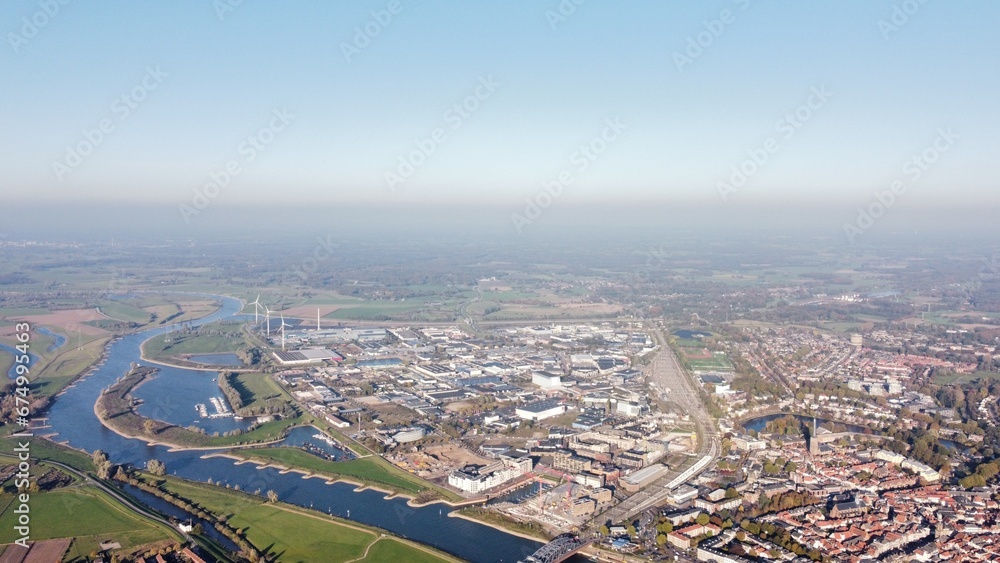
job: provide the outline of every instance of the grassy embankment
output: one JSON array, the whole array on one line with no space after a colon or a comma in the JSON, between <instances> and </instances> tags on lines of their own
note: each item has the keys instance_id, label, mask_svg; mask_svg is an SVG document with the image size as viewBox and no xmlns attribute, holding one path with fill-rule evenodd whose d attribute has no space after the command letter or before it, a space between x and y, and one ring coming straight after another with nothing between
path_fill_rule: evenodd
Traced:
<instances>
[{"instance_id":1,"label":"grassy embankment","mask_svg":"<svg viewBox=\"0 0 1000 563\"><path fill-rule=\"evenodd\" d=\"M149 361L159 362L186 367L207 368L207 364L191 361L189 356L210 354L235 353L252 345L240 324L227 321L217 321L193 329L174 331L152 337L142 343L142 356ZM243 369L243 366L230 366L229 369Z\"/></svg>"},{"instance_id":2,"label":"grassy embankment","mask_svg":"<svg viewBox=\"0 0 1000 563\"><path fill-rule=\"evenodd\" d=\"M279 502L271 503L257 496L165 476L160 484L163 488L218 516L226 518L229 525L245 531L247 539L258 549L267 550L276 560L289 561L396 561L433 562L456 561L452 557L395 537L383 536L380 530L331 517L318 512Z\"/></svg>"},{"instance_id":3,"label":"grassy embankment","mask_svg":"<svg viewBox=\"0 0 1000 563\"><path fill-rule=\"evenodd\" d=\"M298 469L334 480L345 480L415 498L417 502L429 502L433 500L441 499L452 502L460 502L465 499L455 493L418 478L394 466L379 456L372 456L346 461L331 461L320 458L297 448L287 447L272 447L235 450L226 453L234 456L262 463L275 464L294 469Z\"/></svg>"},{"instance_id":4,"label":"grassy embankment","mask_svg":"<svg viewBox=\"0 0 1000 563\"><path fill-rule=\"evenodd\" d=\"M269 442L282 439L290 428L303 423L301 417L273 421L262 424L253 430L239 435L223 436L210 436L171 424L141 416L133 408L131 390L154 372L155 368L141 367L126 375L123 379L106 390L98 399L95 409L103 423L113 430L126 436L140 438L181 448L221 448L230 446Z\"/></svg>"},{"instance_id":5,"label":"grassy embankment","mask_svg":"<svg viewBox=\"0 0 1000 563\"><path fill-rule=\"evenodd\" d=\"M512 518L506 515L479 507L468 507L457 511L462 517L481 522L488 525L513 532L520 535L530 537L545 542L551 539L551 535L547 533L541 525L533 522L523 522Z\"/></svg>"},{"instance_id":6,"label":"grassy embankment","mask_svg":"<svg viewBox=\"0 0 1000 563\"><path fill-rule=\"evenodd\" d=\"M61 463L82 472L93 472L95 468L90 456L77 450L37 437L33 437L28 439L32 461L53 461ZM24 439L5 437L0 439L0 452L14 452L19 442L24 442Z\"/></svg>"},{"instance_id":7,"label":"grassy embankment","mask_svg":"<svg viewBox=\"0 0 1000 563\"><path fill-rule=\"evenodd\" d=\"M41 325L34 324L28 344L30 354L35 358L28 376L31 381L32 395L36 398L49 397L57 393L99 359L103 351L103 347L109 338L105 336L96 337L92 335L74 337L72 343L68 338L63 345L50 350L55 341L52 336L33 330ZM0 373L7 374L15 360L15 356L7 351L0 351ZM52 332L64 335L67 331L51 326L47 326ZM11 338L3 342L13 347L20 344Z\"/></svg>"},{"instance_id":8,"label":"grassy embankment","mask_svg":"<svg viewBox=\"0 0 1000 563\"><path fill-rule=\"evenodd\" d=\"M303 409L297 405L296 401L267 374L245 372L241 373L231 372L225 372L220 375L219 384L221 389L235 412L242 416L258 416L268 414L279 414L285 418L294 418Z\"/></svg>"}]
</instances>

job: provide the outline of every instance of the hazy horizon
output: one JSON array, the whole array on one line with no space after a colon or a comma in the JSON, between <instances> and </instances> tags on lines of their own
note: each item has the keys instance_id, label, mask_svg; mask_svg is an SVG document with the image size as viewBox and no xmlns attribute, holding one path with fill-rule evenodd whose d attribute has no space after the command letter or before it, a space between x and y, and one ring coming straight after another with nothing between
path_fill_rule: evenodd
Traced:
<instances>
[{"instance_id":1,"label":"hazy horizon","mask_svg":"<svg viewBox=\"0 0 1000 563\"><path fill-rule=\"evenodd\" d=\"M849 214L873 204L877 194L898 187L890 216L939 207L973 211L998 207L996 151L1000 112L993 100L1000 78L989 57L1000 45L992 26L1000 7L989 2L939 3L850 2L771 5L735 0L683 5L632 3L628 8L566 1L527 6L512 1L479 5L371 1L351 4L177 3L158 5L60 3L50 16L35 2L7 2L0 9L8 45L1 59L12 88L0 113L9 132L0 146L6 158L0 192L6 204L149 204L194 224L211 215L210 206L259 205L339 206L490 205L506 216L525 213L525 201L549 202L546 217L572 206L699 206L725 216L764 206L812 206Z\"/></svg>"},{"instance_id":2,"label":"hazy horizon","mask_svg":"<svg viewBox=\"0 0 1000 563\"><path fill-rule=\"evenodd\" d=\"M986 206L978 209L902 206L890 210L851 240L846 236L845 225L856 225L862 210L845 206L749 205L720 208L709 205L641 205L622 203L615 205L561 205L548 208L518 231L510 215L524 213L524 208L502 208L486 205L376 205L306 206L288 205L259 206L211 205L190 222L185 222L174 207L148 204L21 204L4 207L9 216L0 230L0 240L56 238L71 240L127 240L173 240L271 238L310 241L316 236L369 237L381 234L394 238L453 237L458 245L468 237L529 242L559 238L639 240L688 233L711 238L743 233L797 236L824 239L836 245L868 244L890 240L911 240L914 244L939 238L977 241L989 246L1000 233L993 209Z\"/></svg>"}]
</instances>

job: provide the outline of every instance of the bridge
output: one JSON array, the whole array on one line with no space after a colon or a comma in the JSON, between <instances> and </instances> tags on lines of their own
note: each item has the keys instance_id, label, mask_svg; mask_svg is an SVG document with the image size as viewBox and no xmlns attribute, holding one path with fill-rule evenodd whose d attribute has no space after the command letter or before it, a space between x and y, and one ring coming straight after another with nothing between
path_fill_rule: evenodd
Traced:
<instances>
[{"instance_id":1,"label":"bridge","mask_svg":"<svg viewBox=\"0 0 1000 563\"><path fill-rule=\"evenodd\" d=\"M579 536L572 534L563 534L558 536L540 548L533 554L518 563L558 563L563 561L590 544L592 540L583 540Z\"/></svg>"}]
</instances>

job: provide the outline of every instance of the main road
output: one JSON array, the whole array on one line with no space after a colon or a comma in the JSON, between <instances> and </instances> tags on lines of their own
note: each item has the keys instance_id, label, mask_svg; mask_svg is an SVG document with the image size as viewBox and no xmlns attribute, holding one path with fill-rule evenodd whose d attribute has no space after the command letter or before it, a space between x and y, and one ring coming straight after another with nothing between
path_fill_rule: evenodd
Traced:
<instances>
[{"instance_id":1,"label":"main road","mask_svg":"<svg viewBox=\"0 0 1000 563\"><path fill-rule=\"evenodd\" d=\"M698 465L690 478L713 466L720 453L718 426L706 408L697 389L697 384L681 365L662 331L658 331L659 348L650 367L646 372L649 389L661 398L675 404L682 414L686 414L695 425L698 441L694 456L687 462L673 468L664 476L607 511L591 520L591 527L597 527L608 521L616 524L664 502L676 486L671 487L671 482L690 469ZM707 458L707 462L699 463L703 458Z\"/></svg>"}]
</instances>

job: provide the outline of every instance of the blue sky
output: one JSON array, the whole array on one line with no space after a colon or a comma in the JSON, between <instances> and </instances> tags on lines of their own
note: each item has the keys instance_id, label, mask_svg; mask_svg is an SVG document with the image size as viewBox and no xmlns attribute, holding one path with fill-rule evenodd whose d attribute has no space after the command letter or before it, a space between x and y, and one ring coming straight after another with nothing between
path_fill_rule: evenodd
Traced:
<instances>
[{"instance_id":1,"label":"blue sky","mask_svg":"<svg viewBox=\"0 0 1000 563\"><path fill-rule=\"evenodd\" d=\"M565 172L572 178L560 197L571 203L629 202L730 204L771 202L861 205L902 177L906 161L932 147L941 129L958 136L906 193L908 205L998 205L1000 36L994 31L1000 8L996 2L845 1L764 3L755 1L657 2L562 2L565 19L555 20L561 2L400 2L387 24L377 23L371 12L385 11L395 2L245 1L220 17L210 1L151 2L37 0L0 3L0 64L3 80L0 195L7 201L184 203L234 161L239 171L216 199L230 203L482 203L515 207ZM776 147L738 190L721 199L718 186L771 138ZM781 132L781 119L809 102L814 87L831 93L789 137ZM392 190L387 175L438 130L432 151ZM86 146L85 130L99 129L103 119L110 130L88 155L68 167L67 147ZM459 118L453 109L485 82L473 111ZM378 32L345 58L344 50L366 26ZM137 88L143 99L125 115L118 97ZM259 150L247 151L246 138L276 124ZM578 148L595 143L603 152L583 166ZM608 141L608 119L626 125ZM49 1L60 6L53 16L39 16ZM896 9L896 29L880 28L879 20L890 23ZM704 47L687 52L700 33ZM25 30L24 18L45 24ZM694 54L679 69L676 56ZM274 122L275 111L292 118Z\"/></svg>"}]
</instances>

